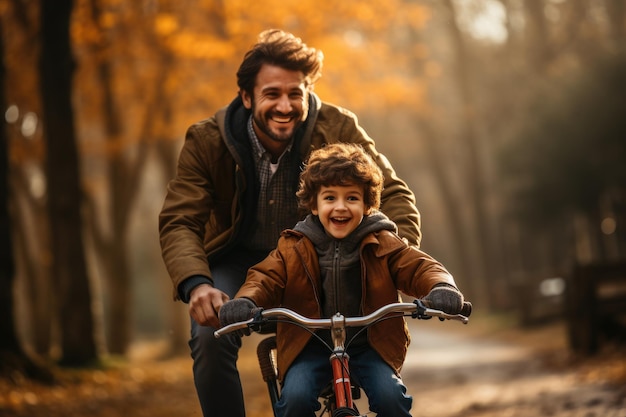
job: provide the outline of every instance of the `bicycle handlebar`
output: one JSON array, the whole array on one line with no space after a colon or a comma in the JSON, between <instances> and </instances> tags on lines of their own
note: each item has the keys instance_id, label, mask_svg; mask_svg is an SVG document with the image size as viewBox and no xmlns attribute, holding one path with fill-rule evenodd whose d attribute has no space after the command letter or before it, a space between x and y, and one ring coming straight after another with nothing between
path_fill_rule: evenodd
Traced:
<instances>
[{"instance_id":1,"label":"bicycle handlebar","mask_svg":"<svg viewBox=\"0 0 626 417\"><path fill-rule=\"evenodd\" d=\"M254 327L261 324L268 319L273 318L285 318L291 321L313 329L331 329L339 320L346 327L354 327L365 326L373 323L392 313L402 313L403 316L409 316L420 319L429 319L433 317L437 317L441 320L455 320L467 325L469 318L460 314L449 314L442 311L429 308L424 304L422 300L417 299L411 303L393 303L383 306L371 313L365 316L353 317L345 317L338 313L331 318L321 319L314 319L305 317L292 310L285 308L274 308L260 311L255 317L247 320L230 324L219 329L214 332L214 336L218 338L223 335L229 333L248 327L254 330Z\"/></svg>"}]
</instances>

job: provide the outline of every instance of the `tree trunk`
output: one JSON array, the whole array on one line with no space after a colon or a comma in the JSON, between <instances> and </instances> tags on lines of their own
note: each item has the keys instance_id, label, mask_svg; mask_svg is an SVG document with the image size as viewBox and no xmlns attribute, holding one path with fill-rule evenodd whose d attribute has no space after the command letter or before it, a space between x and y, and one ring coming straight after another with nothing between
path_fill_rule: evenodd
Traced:
<instances>
[{"instance_id":1,"label":"tree trunk","mask_svg":"<svg viewBox=\"0 0 626 417\"><path fill-rule=\"evenodd\" d=\"M440 135L431 122L421 115L414 115L419 130L424 133L424 140L422 141L432 173L443 202L443 207L446 213L446 218L450 225L452 236L450 249L454 251L454 257L458 260L462 278L457 281L466 297L476 303L481 296L480 289L476 284L475 280L469 279L472 275L471 271L475 270L473 259L467 248L471 237L467 234L469 229L465 226L460 208L465 206L458 195L454 193L453 185L447 168L446 153L441 144L436 138Z\"/></svg>"},{"instance_id":2,"label":"tree trunk","mask_svg":"<svg viewBox=\"0 0 626 417\"><path fill-rule=\"evenodd\" d=\"M15 266L13 256L13 245L11 231L11 221L9 217L9 183L8 178L9 164L8 138L5 119L3 116L0 120L0 377L7 377L12 378L17 374L21 374L47 382L52 382L53 378L51 373L44 367L40 367L26 355L22 348L15 329L14 303L13 288L15 276ZM0 19L0 109L6 109L5 90L4 44L2 22Z\"/></svg>"},{"instance_id":3,"label":"tree trunk","mask_svg":"<svg viewBox=\"0 0 626 417\"><path fill-rule=\"evenodd\" d=\"M550 47L549 33L544 10L545 6L545 0L526 0L524 3L525 18L527 22L527 28L524 32L525 36L525 45L527 49L528 60L530 69L534 69L538 73L543 73L552 55Z\"/></svg>"},{"instance_id":4,"label":"tree trunk","mask_svg":"<svg viewBox=\"0 0 626 417\"><path fill-rule=\"evenodd\" d=\"M190 318L189 320L188 306L179 302L172 302L167 306L168 316L168 322L167 322L169 338L169 355L174 356L189 353L187 342L189 338ZM170 179L175 178L176 168L176 158L171 156L178 154L179 143L165 137L161 137L157 143L155 148L157 160L162 169L164 180L164 189ZM172 289L171 281L166 271L165 272L161 286L165 289L166 299L171 299ZM166 117L170 116L170 112L166 112Z\"/></svg>"},{"instance_id":5,"label":"tree trunk","mask_svg":"<svg viewBox=\"0 0 626 417\"><path fill-rule=\"evenodd\" d=\"M13 300L13 285L15 272L13 256L13 250L11 234L11 222L9 218L8 177L9 162L8 153L8 136L6 132L6 123L4 118L0 118L0 239L0 352L11 352L19 354L21 350L14 327ZM5 74L3 40L0 39L0 50L2 61L0 61L0 108L5 109L5 100L4 82ZM4 33L0 30L0 36ZM0 19L0 29L2 23Z\"/></svg>"},{"instance_id":6,"label":"tree trunk","mask_svg":"<svg viewBox=\"0 0 626 417\"><path fill-rule=\"evenodd\" d=\"M45 196L34 195L30 189L30 179L26 171L19 166L13 165L10 186L12 197L13 214L12 222L14 229L21 231L13 235L14 256L16 267L19 272L17 291L16 305L23 305L22 329L21 333L24 338L23 343L31 346L35 353L44 357L49 356L52 344L52 325L57 322L55 313L50 310L56 311L53 289L50 282L50 250Z\"/></svg>"},{"instance_id":7,"label":"tree trunk","mask_svg":"<svg viewBox=\"0 0 626 417\"><path fill-rule=\"evenodd\" d=\"M108 167L109 189L111 190L109 198L110 203L111 231L101 234L108 237L101 253L105 260L106 279L106 289L108 293L108 304L105 308L105 323L107 346L109 353L121 355L126 354L130 341L131 294L132 280L129 272L128 247L126 236L132 203L136 194L136 184L130 171L132 164L126 162L124 150L120 150L109 157ZM114 145L122 141L122 130L120 118L114 102L112 71L110 63L106 59L98 66L98 74L104 97L104 116L107 141ZM140 165L132 168L141 170Z\"/></svg>"},{"instance_id":8,"label":"tree trunk","mask_svg":"<svg viewBox=\"0 0 626 417\"><path fill-rule=\"evenodd\" d=\"M489 308L496 306L503 298L498 292L502 283L496 280L501 277L497 272L497 265L501 260L495 245L490 220L493 216L489 215L487 183L483 157L485 152L477 134L478 107L472 91L472 64L462 35L456 21L456 13L455 8L451 0L446 0L444 4L449 14L449 23L448 27L455 56L455 81L458 88L462 110L462 119L460 123L462 132L461 142L466 145L468 167L465 171L464 180L470 193L468 197L473 211L472 224L466 226L471 231L473 227L475 232L466 233L466 235L476 234L475 243L466 245L466 251L475 246L475 253L472 255L477 257L476 267L472 272L475 283L474 290L475 302Z\"/></svg>"},{"instance_id":9,"label":"tree trunk","mask_svg":"<svg viewBox=\"0 0 626 417\"><path fill-rule=\"evenodd\" d=\"M626 25L625 21L626 17L626 2L623 0L605 0L606 3L607 17L609 24L610 39L612 40L614 46L622 51L625 49L624 43L626 40Z\"/></svg>"},{"instance_id":10,"label":"tree trunk","mask_svg":"<svg viewBox=\"0 0 626 417\"><path fill-rule=\"evenodd\" d=\"M80 173L71 100L73 65L69 33L72 0L41 0L41 52L39 69L40 73L46 155L47 196L52 254L52 277L58 293L61 345L62 353L60 364L74 366L85 366L97 360L90 292L82 234Z\"/></svg>"}]
</instances>

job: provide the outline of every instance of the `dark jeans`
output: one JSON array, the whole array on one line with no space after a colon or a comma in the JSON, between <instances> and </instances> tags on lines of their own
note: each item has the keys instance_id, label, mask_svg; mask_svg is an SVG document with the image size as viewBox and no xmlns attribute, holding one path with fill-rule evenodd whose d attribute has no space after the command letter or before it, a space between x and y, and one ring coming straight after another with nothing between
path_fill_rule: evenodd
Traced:
<instances>
[{"instance_id":1,"label":"dark jeans","mask_svg":"<svg viewBox=\"0 0 626 417\"><path fill-rule=\"evenodd\" d=\"M241 383L236 364L241 343L241 339L233 335L227 335L218 339L213 337L214 328L201 326L191 319L191 337L189 344L193 361L193 370L195 386L204 417L245 417L245 411ZM210 266L215 287L223 291L232 298L245 280L247 269L265 258L269 252L259 252L237 250Z\"/></svg>"},{"instance_id":2,"label":"dark jeans","mask_svg":"<svg viewBox=\"0 0 626 417\"><path fill-rule=\"evenodd\" d=\"M277 416L315 417L315 412L321 408L318 398L318 393L331 381L332 373L329 363L329 350L320 344L314 342L308 344L291 366L286 373L280 399L277 404ZM368 398L370 410L376 413L377 417L411 417L410 411L412 404L412 397L406 393L407 390L402 381L388 364L382 360L376 351L368 346L364 346L348 352L350 359L349 363L351 378L360 384Z\"/></svg>"}]
</instances>

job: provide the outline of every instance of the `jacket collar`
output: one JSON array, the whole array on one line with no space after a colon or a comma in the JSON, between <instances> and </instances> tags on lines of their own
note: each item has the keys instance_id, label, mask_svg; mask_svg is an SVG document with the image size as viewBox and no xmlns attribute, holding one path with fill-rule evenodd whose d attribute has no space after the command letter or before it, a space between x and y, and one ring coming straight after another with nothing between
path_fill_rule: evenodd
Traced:
<instances>
[{"instance_id":1,"label":"jacket collar","mask_svg":"<svg viewBox=\"0 0 626 417\"><path fill-rule=\"evenodd\" d=\"M215 117L220 131L225 142L229 149L236 159L240 158L239 153L243 150L241 146L247 143L245 132L247 121L250 115L250 111L243 106L243 101L239 95L229 105L218 110ZM296 133L296 137L294 143L298 148L302 159L304 159L310 150L311 144L312 133L322 106L322 102L314 92L309 92L309 112L305 122ZM239 163L244 161L236 160Z\"/></svg>"},{"instance_id":2,"label":"jacket collar","mask_svg":"<svg viewBox=\"0 0 626 417\"><path fill-rule=\"evenodd\" d=\"M301 136L296 138L295 144L297 144L300 154L301 160L304 160L310 151L312 144L312 133L317 120L322 103L318 96L313 92L309 92L309 112L306 120L304 124L301 128Z\"/></svg>"}]
</instances>

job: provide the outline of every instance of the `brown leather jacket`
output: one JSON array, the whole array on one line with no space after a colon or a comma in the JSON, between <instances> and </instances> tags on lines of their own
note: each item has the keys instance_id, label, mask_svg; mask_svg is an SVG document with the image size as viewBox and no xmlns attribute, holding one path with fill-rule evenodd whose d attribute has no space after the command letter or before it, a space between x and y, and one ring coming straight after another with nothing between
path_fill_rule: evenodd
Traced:
<instances>
[{"instance_id":1,"label":"brown leather jacket","mask_svg":"<svg viewBox=\"0 0 626 417\"><path fill-rule=\"evenodd\" d=\"M181 282L195 274L211 278L210 267L211 260L236 246L244 230L254 217L253 209L256 203L254 163L252 159L246 126L250 112L244 108L239 96L227 107L220 110L212 117L189 127L179 159L176 177L168 184L167 193L159 219L160 240L163 259L174 286L174 297L178 298L178 287ZM405 182L398 178L388 160L376 150L374 142L359 125L356 116L345 109L321 102L315 94L311 93L308 118L294 140L294 149L298 150L301 160L305 161L310 151L330 143L342 141L358 143L373 156L383 171L385 179L381 210L398 225L399 234L410 243L419 246L421 238L419 213L415 205L415 199ZM293 168L300 169L300 163Z\"/></svg>"},{"instance_id":2,"label":"brown leather jacket","mask_svg":"<svg viewBox=\"0 0 626 417\"><path fill-rule=\"evenodd\" d=\"M439 262L415 247L409 246L393 232L384 230L368 234L360 245L362 278L361 311L366 315L387 304L399 301L399 291L407 295L420 298L424 296L438 283L446 283L456 286L453 277ZM263 308L284 307L294 310L305 317L319 318L321 313L320 299L321 283L317 254L311 240L297 231L287 230L281 235L277 247L265 260L249 269L246 281L237 293L236 298L247 297ZM402 369L410 339L407 326L404 318L393 318L373 325L368 331L368 342L397 373ZM277 329L277 342L279 378L283 377L288 368L310 339L310 333L298 326L279 323Z\"/></svg>"}]
</instances>

